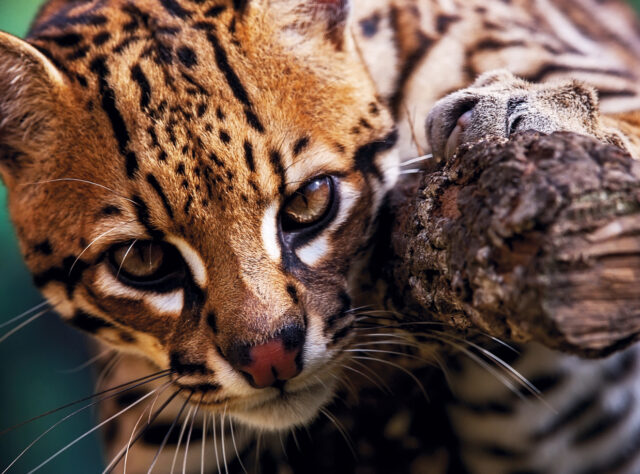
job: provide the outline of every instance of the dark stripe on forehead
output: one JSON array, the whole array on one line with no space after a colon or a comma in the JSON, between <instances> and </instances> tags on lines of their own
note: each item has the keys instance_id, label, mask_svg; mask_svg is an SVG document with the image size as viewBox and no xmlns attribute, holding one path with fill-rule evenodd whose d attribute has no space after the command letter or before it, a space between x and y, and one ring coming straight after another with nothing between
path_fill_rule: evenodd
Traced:
<instances>
[{"instance_id":1,"label":"dark stripe on forehead","mask_svg":"<svg viewBox=\"0 0 640 474\"><path fill-rule=\"evenodd\" d=\"M245 140L244 144L245 160L250 171L253 172L255 171L255 162L253 152L253 148L251 143Z\"/></svg>"},{"instance_id":2,"label":"dark stripe on forehead","mask_svg":"<svg viewBox=\"0 0 640 474\"><path fill-rule=\"evenodd\" d=\"M115 93L108 83L107 78L110 74L106 63L105 57L101 56L93 60L91 64L91 70L98 76L99 88L102 99L101 104L111 123L114 134L117 141L120 153L126 157L126 162L127 176L132 179L138 168L138 164L137 157L134 152L128 150L130 136L126 124L122 115L118 109L115 100Z\"/></svg>"},{"instance_id":3,"label":"dark stripe on forehead","mask_svg":"<svg viewBox=\"0 0 640 474\"><path fill-rule=\"evenodd\" d=\"M150 216L149 209L146 203L138 195L132 196L132 201L136 204L135 209L136 210L139 222L143 225L151 237L155 239L160 240L164 237L164 233L158 229L153 226L150 220Z\"/></svg>"},{"instance_id":4,"label":"dark stripe on forehead","mask_svg":"<svg viewBox=\"0 0 640 474\"><path fill-rule=\"evenodd\" d=\"M260 121L253 111L253 107L247 92L240 79L230 64L226 52L219 42L215 34L211 32L207 32L207 38L214 50L216 64L223 74L233 94L245 107L245 114L250 125L259 132L263 132L264 128Z\"/></svg>"},{"instance_id":5,"label":"dark stripe on forehead","mask_svg":"<svg viewBox=\"0 0 640 474\"><path fill-rule=\"evenodd\" d=\"M382 152L387 151L393 147L397 141L398 137L398 131L394 130L382 140L368 143L358 148L354 156L355 167L362 173L366 175L372 174L379 180L384 182L384 176L375 164L375 158L377 154Z\"/></svg>"},{"instance_id":6,"label":"dark stripe on forehead","mask_svg":"<svg viewBox=\"0 0 640 474\"><path fill-rule=\"evenodd\" d=\"M147 78L139 64L135 64L131 69L131 75L132 79L136 82L139 87L141 92L140 103L140 108L145 109L149 106L151 97L151 87Z\"/></svg>"},{"instance_id":7,"label":"dark stripe on forehead","mask_svg":"<svg viewBox=\"0 0 640 474\"><path fill-rule=\"evenodd\" d=\"M184 20L190 18L192 14L192 12L184 8L175 0L160 0L161 5L163 6L166 11L172 15Z\"/></svg>"},{"instance_id":8,"label":"dark stripe on forehead","mask_svg":"<svg viewBox=\"0 0 640 474\"><path fill-rule=\"evenodd\" d=\"M158 195L161 200L164 207L166 211L170 218L173 218L174 213L168 200L156 178L151 174L147 174L147 181Z\"/></svg>"},{"instance_id":9,"label":"dark stripe on forehead","mask_svg":"<svg viewBox=\"0 0 640 474\"><path fill-rule=\"evenodd\" d=\"M270 162L272 166L274 172L279 178L280 183L279 184L278 190L281 195L284 195L285 191L285 170L282 161L282 157L280 153L276 150L272 150L270 153Z\"/></svg>"}]
</instances>

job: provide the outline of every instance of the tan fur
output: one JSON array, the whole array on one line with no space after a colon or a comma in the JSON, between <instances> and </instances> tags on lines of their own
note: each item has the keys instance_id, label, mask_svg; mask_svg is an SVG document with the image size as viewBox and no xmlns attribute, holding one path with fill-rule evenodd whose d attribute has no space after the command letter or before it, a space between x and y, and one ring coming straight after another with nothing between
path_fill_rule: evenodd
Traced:
<instances>
[{"instance_id":1,"label":"tan fur","mask_svg":"<svg viewBox=\"0 0 640 474\"><path fill-rule=\"evenodd\" d=\"M174 370L174 382L194 394L210 412L226 414L266 431L308 423L332 396L354 334L348 296L355 297L354 276L369 246L380 204L399 176L398 157L414 158L421 150L444 154L454 118L446 115L461 98L477 98L474 126L453 145L504 132L504 104L519 94L531 99L524 124L547 132L567 128L636 150L638 118L635 113L602 118L599 111L621 114L640 107L639 62L630 60L640 49L637 31L615 26L629 11L619 3L582 0L572 6L560 1L403 0L343 1L264 0L199 2L146 0L90 2L51 0L41 11L26 42L0 33L0 172L9 192L10 209L26 261L45 295L62 316L123 351L143 355L157 367ZM188 282L167 294L126 286L108 263L110 248L137 240L169 243L180 251L189 274ZM279 388L253 388L229 360L234 347L263 344L291 325L305 329L302 373ZM331 175L339 188L340 212L309 242L291 249L275 232L282 207L308 180ZM511 72L488 75L466 90L479 74L504 67ZM603 21L596 25L580 11L598 11ZM423 123L433 109L427 133L421 133ZM253 162L246 158L249 143Z\"/></svg>"}]
</instances>

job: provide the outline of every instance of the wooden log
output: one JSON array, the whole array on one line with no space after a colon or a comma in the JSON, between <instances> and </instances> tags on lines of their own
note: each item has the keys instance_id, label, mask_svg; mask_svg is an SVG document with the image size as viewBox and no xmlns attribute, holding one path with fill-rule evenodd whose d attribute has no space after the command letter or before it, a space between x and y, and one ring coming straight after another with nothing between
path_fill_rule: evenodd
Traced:
<instances>
[{"instance_id":1,"label":"wooden log","mask_svg":"<svg viewBox=\"0 0 640 474\"><path fill-rule=\"evenodd\" d=\"M625 347L640 337L640 163L618 148L600 143L590 138L568 133L542 134L526 132L508 140L490 140L462 150L441 169L426 174L418 186L403 190L402 197L396 196L392 209L394 224L391 235L392 258L388 277L396 306L411 319L446 322L459 329L474 328L503 339L519 342L537 341L550 347L587 356L602 356Z\"/></svg>"}]
</instances>

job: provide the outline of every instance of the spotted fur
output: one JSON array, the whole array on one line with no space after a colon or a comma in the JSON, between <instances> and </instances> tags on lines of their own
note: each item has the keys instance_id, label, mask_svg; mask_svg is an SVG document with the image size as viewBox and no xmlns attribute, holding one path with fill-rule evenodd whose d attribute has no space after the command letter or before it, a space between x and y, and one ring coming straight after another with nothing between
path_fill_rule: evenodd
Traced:
<instances>
[{"instance_id":1,"label":"spotted fur","mask_svg":"<svg viewBox=\"0 0 640 474\"><path fill-rule=\"evenodd\" d=\"M535 83L570 77L591 85L574 84L560 110L593 109L593 123L575 121L580 130L632 149L636 125L633 114L600 120L600 112L624 114L639 108L638 84L640 39L626 18L629 12L619 3L582 0L571 6L549 0L523 0L507 2L412 0L270 0L50 0L40 11L26 42L2 33L0 41L0 171L9 191L9 206L25 258L39 288L64 319L126 353L141 355L154 367L171 370L174 386L203 412L217 413L220 430L228 418L267 432L309 424L335 395L337 382L349 380L345 367L359 338L353 308L370 303L375 292L355 285L374 239L379 209L400 175L399 161L427 152L440 135L420 131L436 101L469 84L484 71L502 68ZM138 241L161 243L180 263L180 272L151 290L126 284L111 257L113 248ZM282 229L283 207L306 183L329 176L336 196L321 226L288 232ZM263 388L242 368L252 363L251 351L277 341L296 350L296 375ZM533 86L510 77L497 78L501 101L518 90L547 92L546 103L560 103L556 86ZM117 456L140 415L135 409L110 436L110 455ZM156 453L142 441L132 453L132 463L142 472ZM251 434L239 433L239 449L260 450ZM547 125L556 114L542 115L534 108L528 111L532 123ZM600 23L585 21L580 11L599 11ZM161 416L184 415L184 402ZM115 376L128 377L137 370L126 364ZM488 97L490 84L477 84L475 93ZM488 132L497 118L475 132L474 139ZM396 405L413 404L409 391ZM161 443L148 430L147 445ZM457 101L455 93L439 104Z\"/></svg>"}]
</instances>

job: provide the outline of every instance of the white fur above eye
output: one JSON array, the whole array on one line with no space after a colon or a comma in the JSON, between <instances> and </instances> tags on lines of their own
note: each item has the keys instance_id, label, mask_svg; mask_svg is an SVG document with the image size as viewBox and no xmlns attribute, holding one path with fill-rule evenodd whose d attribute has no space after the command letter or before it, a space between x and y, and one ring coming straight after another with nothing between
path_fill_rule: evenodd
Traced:
<instances>
[{"instance_id":1,"label":"white fur above eye","mask_svg":"<svg viewBox=\"0 0 640 474\"><path fill-rule=\"evenodd\" d=\"M166 240L177 248L185 261L189 267L195 281L202 289L207 285L207 276L206 267L198 252L188 243L184 239L171 235Z\"/></svg>"},{"instance_id":2,"label":"white fur above eye","mask_svg":"<svg viewBox=\"0 0 640 474\"><path fill-rule=\"evenodd\" d=\"M274 202L268 207L263 216L261 228L261 234L264 248L267 254L272 261L277 262L280 260L281 252L280 246L278 242L277 227L277 219L279 208L279 202Z\"/></svg>"},{"instance_id":3,"label":"white fur above eye","mask_svg":"<svg viewBox=\"0 0 640 474\"><path fill-rule=\"evenodd\" d=\"M162 314L177 315L181 313L184 302L184 291L180 289L165 294L146 292L134 289L123 284L116 279L111 272L105 265L101 265L96 274L96 287L103 296L110 297L126 298L131 300L142 301L153 310Z\"/></svg>"}]
</instances>

